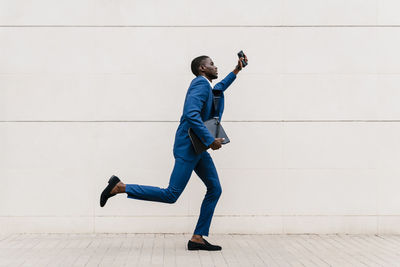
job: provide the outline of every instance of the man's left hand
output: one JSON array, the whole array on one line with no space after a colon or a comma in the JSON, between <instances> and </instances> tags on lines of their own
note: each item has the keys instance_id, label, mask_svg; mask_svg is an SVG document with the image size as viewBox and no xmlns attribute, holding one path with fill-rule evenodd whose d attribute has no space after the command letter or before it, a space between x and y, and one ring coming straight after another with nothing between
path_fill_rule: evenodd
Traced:
<instances>
[{"instance_id":1,"label":"man's left hand","mask_svg":"<svg viewBox=\"0 0 400 267\"><path fill-rule=\"evenodd\" d=\"M239 58L238 63L233 72L236 74L234 75L239 74L237 73L243 69L242 59L243 60L247 63L248 61L246 54L244 58L243 57Z\"/></svg>"}]
</instances>

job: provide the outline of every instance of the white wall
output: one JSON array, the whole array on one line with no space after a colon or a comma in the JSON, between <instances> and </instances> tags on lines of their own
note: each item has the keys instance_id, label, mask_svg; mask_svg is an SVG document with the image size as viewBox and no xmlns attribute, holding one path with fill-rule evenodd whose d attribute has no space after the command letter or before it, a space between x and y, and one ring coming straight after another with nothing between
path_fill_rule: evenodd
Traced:
<instances>
[{"instance_id":1,"label":"white wall","mask_svg":"<svg viewBox=\"0 0 400 267\"><path fill-rule=\"evenodd\" d=\"M211 56L224 76L236 65L236 53L242 48L249 57L249 64L226 93L224 124L232 142L219 151L211 152L218 170L223 190L211 227L212 233L399 233L400 213L400 105L400 29L399 2L394 0L329 0L177 1L74 0L70 1L3 1L0 6L0 232L193 232L206 186L194 174L182 196L174 205L126 199L122 196L115 197L103 208L98 207L99 195L109 177L114 174L129 182L167 187L173 164L172 146L186 91L192 78L190 60L201 53Z\"/></svg>"}]
</instances>

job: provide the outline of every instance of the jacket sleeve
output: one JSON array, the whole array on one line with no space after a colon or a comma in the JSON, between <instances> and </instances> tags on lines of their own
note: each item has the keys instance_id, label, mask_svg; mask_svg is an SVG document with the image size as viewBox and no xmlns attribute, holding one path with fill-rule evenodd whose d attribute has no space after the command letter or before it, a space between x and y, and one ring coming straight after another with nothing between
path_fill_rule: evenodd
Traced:
<instances>
[{"instance_id":1,"label":"jacket sleeve","mask_svg":"<svg viewBox=\"0 0 400 267\"><path fill-rule=\"evenodd\" d=\"M232 72L230 72L225 78L214 86L213 90L218 90L225 91L231 84L236 78L236 75Z\"/></svg>"},{"instance_id":2,"label":"jacket sleeve","mask_svg":"<svg viewBox=\"0 0 400 267\"><path fill-rule=\"evenodd\" d=\"M201 111L203 107L209 96L210 91L209 88L209 84L204 79L200 79L194 82L189 89L186 98L184 106L183 115L186 120L195 133L202 141L207 147L213 143L215 138L211 134L204 124L201 117Z\"/></svg>"},{"instance_id":3,"label":"jacket sleeve","mask_svg":"<svg viewBox=\"0 0 400 267\"><path fill-rule=\"evenodd\" d=\"M213 114L217 116L218 116L220 120L222 119L222 115L224 110L224 92L232 83L236 78L236 75L232 72L230 72L222 81L218 83L214 86L213 91L214 96L219 98L219 103L217 111L217 114Z\"/></svg>"}]
</instances>

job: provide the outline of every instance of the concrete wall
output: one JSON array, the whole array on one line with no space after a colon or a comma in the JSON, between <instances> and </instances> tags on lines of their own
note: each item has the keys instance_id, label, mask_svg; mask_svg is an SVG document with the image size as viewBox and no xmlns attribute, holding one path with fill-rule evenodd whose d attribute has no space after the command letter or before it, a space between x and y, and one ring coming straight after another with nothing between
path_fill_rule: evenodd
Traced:
<instances>
[{"instance_id":1,"label":"concrete wall","mask_svg":"<svg viewBox=\"0 0 400 267\"><path fill-rule=\"evenodd\" d=\"M186 91L192 78L189 66L192 58L201 54L210 55L217 65L221 76L232 70L237 62L236 53L242 48L249 57L249 64L226 93L224 124L232 142L217 152L211 152L218 170L223 190L211 227L212 233L400 233L400 211L400 89L400 29L399 2L394 0L322 0L180 1L68 0L0 1L0 232L193 232L206 188L194 174L181 197L174 205L125 199L123 195L113 198L104 209L98 206L99 195L112 173L128 182L166 187L173 165L172 146Z\"/></svg>"}]
</instances>

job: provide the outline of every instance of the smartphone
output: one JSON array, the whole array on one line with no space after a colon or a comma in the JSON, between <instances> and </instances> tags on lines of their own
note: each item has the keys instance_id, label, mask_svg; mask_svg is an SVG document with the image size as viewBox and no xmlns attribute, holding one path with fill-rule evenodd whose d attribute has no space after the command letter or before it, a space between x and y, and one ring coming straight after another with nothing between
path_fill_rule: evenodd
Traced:
<instances>
[{"instance_id":1,"label":"smartphone","mask_svg":"<svg viewBox=\"0 0 400 267\"><path fill-rule=\"evenodd\" d=\"M245 55L242 50L239 52L238 53L238 57L241 58L241 57L245 58ZM242 61L241 59L242 66L244 67L248 65L248 63L243 59Z\"/></svg>"}]
</instances>

